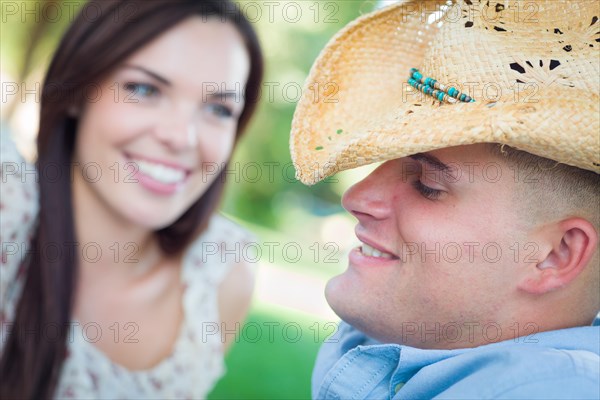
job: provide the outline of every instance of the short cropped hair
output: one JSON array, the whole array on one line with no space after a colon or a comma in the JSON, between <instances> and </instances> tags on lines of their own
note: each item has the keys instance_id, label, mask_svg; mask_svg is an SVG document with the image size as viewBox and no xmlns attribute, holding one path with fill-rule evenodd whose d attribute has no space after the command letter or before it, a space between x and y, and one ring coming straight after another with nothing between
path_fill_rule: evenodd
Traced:
<instances>
[{"instance_id":1,"label":"short cropped hair","mask_svg":"<svg viewBox=\"0 0 600 400\"><path fill-rule=\"evenodd\" d=\"M599 200L600 186L600 174L587 170L564 164L504 145L496 144L490 144L489 148L491 153L505 162L512 171L515 181L523 190L518 190L517 199L530 206L525 208L528 213L525 217L537 222L555 220L570 216L577 216L587 219L600 233L600 204Z\"/></svg>"}]
</instances>

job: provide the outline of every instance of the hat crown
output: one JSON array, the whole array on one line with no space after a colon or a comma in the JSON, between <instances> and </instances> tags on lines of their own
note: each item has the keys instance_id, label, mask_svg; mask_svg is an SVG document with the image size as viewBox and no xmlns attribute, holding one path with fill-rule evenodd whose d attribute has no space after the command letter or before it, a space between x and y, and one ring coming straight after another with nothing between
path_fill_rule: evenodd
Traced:
<instances>
[{"instance_id":1,"label":"hat crown","mask_svg":"<svg viewBox=\"0 0 600 400\"><path fill-rule=\"evenodd\" d=\"M465 0L449 5L439 4L433 8L431 2L418 3L421 27L417 34L417 41L422 37L429 37L421 71L425 74L468 93L473 97L482 101L510 100L535 101L540 89L553 86L556 90L582 89L597 95L600 87L600 66L599 62L600 38L599 1L565 2L555 0L535 1L508 1ZM426 36L425 31L432 31Z\"/></svg>"}]
</instances>

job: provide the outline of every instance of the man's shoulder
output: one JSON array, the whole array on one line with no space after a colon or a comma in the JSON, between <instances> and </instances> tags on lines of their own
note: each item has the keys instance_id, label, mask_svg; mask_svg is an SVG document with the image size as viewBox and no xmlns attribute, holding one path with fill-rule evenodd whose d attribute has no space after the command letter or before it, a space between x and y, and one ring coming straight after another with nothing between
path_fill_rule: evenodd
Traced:
<instances>
[{"instance_id":1,"label":"man's shoulder","mask_svg":"<svg viewBox=\"0 0 600 400\"><path fill-rule=\"evenodd\" d=\"M531 346L508 346L506 347L489 348L462 354L449 362L455 361L462 367L452 370L455 376L463 376L440 394L438 398L521 398L600 398L600 358L598 354L587 350L570 350Z\"/></svg>"},{"instance_id":2,"label":"man's shoulder","mask_svg":"<svg viewBox=\"0 0 600 400\"><path fill-rule=\"evenodd\" d=\"M514 344L516 345L492 346L482 346L471 350L456 356L459 358L472 358L480 360L482 368L503 368L514 367L540 369L550 369L552 365L559 365L576 370L589 367L593 363L597 369L599 366L598 361L600 357L597 353L584 349L577 348L569 349L550 347L542 345L537 346Z\"/></svg>"},{"instance_id":3,"label":"man's shoulder","mask_svg":"<svg viewBox=\"0 0 600 400\"><path fill-rule=\"evenodd\" d=\"M424 368L434 369L450 383L440 391L436 398L596 398L600 398L600 359L597 346L589 342L598 337L598 327L581 327L543 333L530 342L509 341L486 345L464 351Z\"/></svg>"},{"instance_id":4,"label":"man's shoulder","mask_svg":"<svg viewBox=\"0 0 600 400\"><path fill-rule=\"evenodd\" d=\"M321 349L313 375L313 394L315 398L343 397L358 390L366 397L437 398L547 398L600 397L599 389L600 363L598 340L599 327L584 327L541 333L528 341L509 341L472 348L451 350L426 350L394 344L381 344L370 339L349 325L342 323L338 332Z\"/></svg>"}]
</instances>

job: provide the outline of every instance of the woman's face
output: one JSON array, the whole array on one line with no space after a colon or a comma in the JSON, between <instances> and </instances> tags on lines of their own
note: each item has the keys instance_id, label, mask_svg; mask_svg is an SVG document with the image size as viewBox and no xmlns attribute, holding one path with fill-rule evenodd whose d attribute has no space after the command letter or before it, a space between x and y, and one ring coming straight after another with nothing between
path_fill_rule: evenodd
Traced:
<instances>
[{"instance_id":1,"label":"woman's face","mask_svg":"<svg viewBox=\"0 0 600 400\"><path fill-rule=\"evenodd\" d=\"M194 16L183 21L136 52L115 69L98 87L86 95L90 100L80 112L74 160L83 179L75 179L74 185L84 186L79 189L122 218L137 225L155 230L170 225L180 216L206 191L230 156L235 138L238 118L244 107L242 92L249 74L250 60L242 38L234 25L217 19Z\"/></svg>"}]
</instances>

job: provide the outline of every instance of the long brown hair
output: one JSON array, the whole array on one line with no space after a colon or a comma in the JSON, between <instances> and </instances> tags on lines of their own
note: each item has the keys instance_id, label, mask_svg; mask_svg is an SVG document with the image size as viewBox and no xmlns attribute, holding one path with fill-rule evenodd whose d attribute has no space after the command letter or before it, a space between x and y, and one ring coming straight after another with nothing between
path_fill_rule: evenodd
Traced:
<instances>
[{"instance_id":1,"label":"long brown hair","mask_svg":"<svg viewBox=\"0 0 600 400\"><path fill-rule=\"evenodd\" d=\"M31 242L32 250L24 261L27 275L21 297L17 306L13 328L5 344L0 364L0 397L26 399L49 398L54 395L67 349L67 335L71 317L78 264L77 252L66 251L51 260L42 256L44 247L51 243L76 243L71 196L70 165L77 128L77 120L69 116L68 107L83 102L86 88L92 83L98 82L128 56L169 28L191 15L215 16L234 24L244 39L250 58L250 73L245 88L245 107L239 119L237 138L244 129L254 110L258 100L263 70L262 56L258 40L252 27L236 6L230 0L125 0L88 2L82 9L62 39L55 53L46 76L42 92L40 126L37 141L38 154L37 167L39 172L49 166L61 168L61 178L50 181L39 178L40 205L39 220ZM221 174L194 205L171 225L156 232L161 247L165 254L178 254L207 226L210 216L215 210L223 190L225 167ZM41 333L48 326L61 327L58 337L44 338Z\"/></svg>"}]
</instances>

